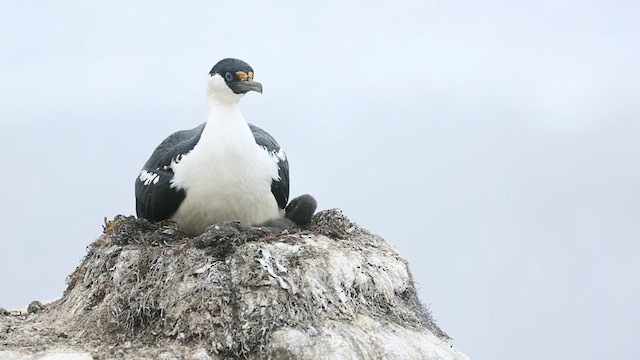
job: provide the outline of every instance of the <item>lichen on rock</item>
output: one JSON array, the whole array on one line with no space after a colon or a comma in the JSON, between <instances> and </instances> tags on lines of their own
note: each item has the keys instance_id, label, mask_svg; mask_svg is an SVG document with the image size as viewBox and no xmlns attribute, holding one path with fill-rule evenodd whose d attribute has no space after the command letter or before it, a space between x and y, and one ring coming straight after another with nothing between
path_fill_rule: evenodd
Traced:
<instances>
[{"instance_id":1,"label":"lichen on rock","mask_svg":"<svg viewBox=\"0 0 640 360\"><path fill-rule=\"evenodd\" d=\"M0 344L38 351L43 348L61 346L88 351L96 356L151 358L172 353L175 358L193 358L196 351L212 358L266 358L281 359L360 358L467 359L446 342L449 338L435 323L431 315L418 298L407 262L396 249L383 239L353 224L338 210L327 210L315 215L308 229L281 232L229 222L209 227L205 233L192 239L187 237L171 222L152 223L146 220L120 216L106 224L104 234L89 246L87 255L68 280L68 287L62 298L38 313L22 318L0 317L0 321L14 327L16 336L0 336ZM35 342L21 341L20 333L29 327L38 329Z\"/></svg>"}]
</instances>

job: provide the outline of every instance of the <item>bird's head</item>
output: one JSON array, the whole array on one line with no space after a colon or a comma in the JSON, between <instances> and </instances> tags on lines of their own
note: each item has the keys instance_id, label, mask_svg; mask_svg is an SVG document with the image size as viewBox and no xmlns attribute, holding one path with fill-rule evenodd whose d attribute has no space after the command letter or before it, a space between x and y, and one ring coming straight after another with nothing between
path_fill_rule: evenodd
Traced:
<instances>
[{"instance_id":1,"label":"bird's head","mask_svg":"<svg viewBox=\"0 0 640 360\"><path fill-rule=\"evenodd\" d=\"M209 72L208 87L207 91L208 95L219 101L230 102L236 102L246 93L250 91L256 91L262 93L262 86L259 82L253 81L253 69L246 63L240 60L231 58L220 60Z\"/></svg>"}]
</instances>

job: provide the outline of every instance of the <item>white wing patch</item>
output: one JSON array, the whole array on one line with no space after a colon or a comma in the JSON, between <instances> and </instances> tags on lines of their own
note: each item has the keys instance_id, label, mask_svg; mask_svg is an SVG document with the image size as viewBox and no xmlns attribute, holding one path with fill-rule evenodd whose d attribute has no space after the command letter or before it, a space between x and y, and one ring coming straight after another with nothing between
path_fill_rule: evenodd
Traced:
<instances>
[{"instance_id":1,"label":"white wing patch","mask_svg":"<svg viewBox=\"0 0 640 360\"><path fill-rule=\"evenodd\" d=\"M273 162L277 164L278 162L286 160L286 155L283 149L281 148L277 151L272 151L268 150L266 146L260 146L261 148L269 154Z\"/></svg>"},{"instance_id":2,"label":"white wing patch","mask_svg":"<svg viewBox=\"0 0 640 360\"><path fill-rule=\"evenodd\" d=\"M180 154L175 157L171 159L170 165L166 165L162 168L165 170L175 171L175 170L177 166L183 159L184 158L190 154L190 152L189 152L185 154ZM170 185L169 183L170 188L179 190L186 189L186 185L178 183L175 182L176 178L175 177L170 180Z\"/></svg>"},{"instance_id":3,"label":"white wing patch","mask_svg":"<svg viewBox=\"0 0 640 360\"><path fill-rule=\"evenodd\" d=\"M157 184L159 181L159 174L158 174L144 170L142 170L139 177L140 181L146 186L147 186L153 183L153 184Z\"/></svg>"}]
</instances>

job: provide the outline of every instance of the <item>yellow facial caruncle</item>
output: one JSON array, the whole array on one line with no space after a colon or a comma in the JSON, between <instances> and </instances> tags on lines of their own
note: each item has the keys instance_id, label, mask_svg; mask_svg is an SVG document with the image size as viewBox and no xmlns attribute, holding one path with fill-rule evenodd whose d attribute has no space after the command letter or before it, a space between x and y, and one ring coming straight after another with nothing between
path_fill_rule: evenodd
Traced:
<instances>
[{"instance_id":1,"label":"yellow facial caruncle","mask_svg":"<svg viewBox=\"0 0 640 360\"><path fill-rule=\"evenodd\" d=\"M236 75L241 81L252 80L253 76L253 72L252 71L246 72L242 71L239 71L235 72Z\"/></svg>"}]
</instances>

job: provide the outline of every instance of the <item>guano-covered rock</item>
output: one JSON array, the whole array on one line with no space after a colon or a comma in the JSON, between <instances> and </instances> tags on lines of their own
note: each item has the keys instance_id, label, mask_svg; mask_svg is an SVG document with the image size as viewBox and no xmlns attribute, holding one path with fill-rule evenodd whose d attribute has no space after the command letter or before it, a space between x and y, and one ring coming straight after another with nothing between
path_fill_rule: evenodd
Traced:
<instances>
[{"instance_id":1,"label":"guano-covered rock","mask_svg":"<svg viewBox=\"0 0 640 360\"><path fill-rule=\"evenodd\" d=\"M0 316L0 325L7 330L0 333L0 359L65 358L84 359L225 359L229 358L274 359L469 359L446 342L449 338L434 322L431 315L418 299L407 262L396 249L383 239L353 224L336 209L315 214L309 229L282 232L229 222L210 227L205 233L192 239L185 236L170 222L152 223L132 217L119 216L106 224L104 234L89 246L87 256L68 278L68 287L62 298L31 314L3 312Z\"/></svg>"}]
</instances>

